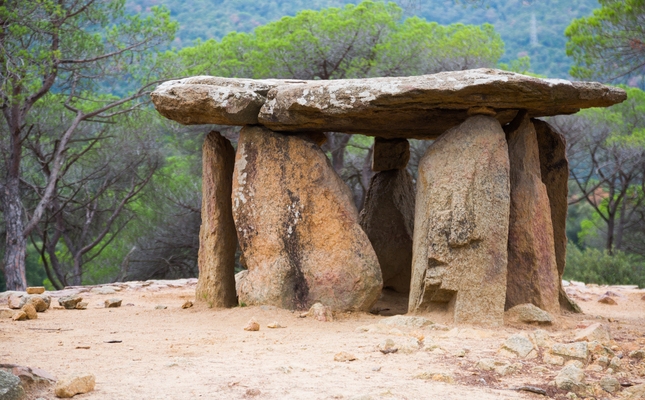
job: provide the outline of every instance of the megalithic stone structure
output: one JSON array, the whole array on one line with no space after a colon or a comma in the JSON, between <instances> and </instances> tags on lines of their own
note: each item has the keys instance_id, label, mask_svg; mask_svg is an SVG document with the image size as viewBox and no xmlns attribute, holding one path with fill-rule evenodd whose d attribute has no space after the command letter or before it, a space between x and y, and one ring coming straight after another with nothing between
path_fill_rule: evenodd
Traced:
<instances>
[{"instance_id":1,"label":"megalithic stone structure","mask_svg":"<svg viewBox=\"0 0 645 400\"><path fill-rule=\"evenodd\" d=\"M559 276L556 260L550 204L546 186L542 181L538 143L536 131L529 117L525 116L517 128L508 132L508 141L511 171L510 176L510 223L508 237L508 272L506 294L506 310L520 304L531 303L548 312L555 313L559 312Z\"/></svg>"},{"instance_id":2,"label":"megalithic stone structure","mask_svg":"<svg viewBox=\"0 0 645 400\"><path fill-rule=\"evenodd\" d=\"M468 119L460 125L449 130L429 147L420 162L417 189L411 287L408 311L448 310L453 314L455 323L476 323L494 326L502 325L506 293L507 245L509 218L509 161L505 134L496 118L479 115Z\"/></svg>"},{"instance_id":3,"label":"megalithic stone structure","mask_svg":"<svg viewBox=\"0 0 645 400\"><path fill-rule=\"evenodd\" d=\"M163 83L150 96L161 115L185 124L218 124L244 126L238 148L233 191L235 226L248 268L238 294L248 304L273 304L287 308L304 308L318 300L337 310L367 310L376 299L383 282L405 292L406 273L411 272L409 312L446 311L458 322L501 325L504 306L527 301L554 313L558 302L563 309L577 309L561 288L566 248L566 179L568 172L564 140L551 126L534 118L573 113L585 107L606 107L626 100L625 91L597 83L535 78L495 69L478 69L421 76L320 81L237 79L201 76ZM328 131L377 136L373 169L378 172L369 191L361 229L347 188L330 168L319 145ZM406 139L434 140L419 165L413 228L409 224L412 187L404 169L409 155ZM230 250L200 258L200 283L211 287L213 298L229 298L230 279L212 275L228 282L223 286L201 277L217 265L229 265ZM220 230L229 232L230 223L218 222L215 196L205 197L204 225L223 224ZM406 249L413 231L412 263L407 271L409 251L391 248ZM395 252L403 255L394 263L389 255ZM205 179L216 172L205 167ZM211 247L209 239L204 238L201 246ZM508 145L502 127L508 132Z\"/></svg>"},{"instance_id":4,"label":"megalithic stone structure","mask_svg":"<svg viewBox=\"0 0 645 400\"><path fill-rule=\"evenodd\" d=\"M249 272L239 284L239 301L248 304L270 304L284 308L300 310L307 309L318 301L336 310L369 310L379 297L382 286L382 278L377 258L367 236L358 225L358 214L349 189L335 171L319 146L305 136L279 134L262 127L247 126L241 130L236 159L233 186L233 212L240 244Z\"/></svg>"},{"instance_id":5,"label":"megalithic stone structure","mask_svg":"<svg viewBox=\"0 0 645 400\"><path fill-rule=\"evenodd\" d=\"M199 275L196 291L196 300L205 302L209 307L231 307L237 304L234 273L237 239L235 225L233 220L231 199L233 170L235 159L235 152L229 140L225 138L218 132L212 131L206 136L203 146L202 217L202 224L200 230L200 245L198 257Z\"/></svg>"},{"instance_id":6,"label":"megalithic stone structure","mask_svg":"<svg viewBox=\"0 0 645 400\"><path fill-rule=\"evenodd\" d=\"M540 157L541 178L546 188L550 206L556 260L558 272L559 302L562 309L571 312L582 312L578 305L568 297L562 286L562 277L565 267L567 238L566 233L566 224L568 205L568 189L569 167L566 151L566 141L563 135L546 122L538 119L531 120L536 130Z\"/></svg>"}]
</instances>

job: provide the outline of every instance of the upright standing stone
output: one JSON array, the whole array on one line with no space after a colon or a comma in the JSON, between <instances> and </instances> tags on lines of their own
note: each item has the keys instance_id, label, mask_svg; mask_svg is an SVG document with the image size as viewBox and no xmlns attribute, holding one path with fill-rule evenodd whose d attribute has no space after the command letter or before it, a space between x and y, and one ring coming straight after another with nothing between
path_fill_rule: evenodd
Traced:
<instances>
[{"instance_id":1,"label":"upright standing stone","mask_svg":"<svg viewBox=\"0 0 645 400\"><path fill-rule=\"evenodd\" d=\"M371 167L373 171L386 171L396 169L402 169L407 166L410 156L409 143L407 139L388 139L376 137L374 143L372 158L372 163Z\"/></svg>"},{"instance_id":2,"label":"upright standing stone","mask_svg":"<svg viewBox=\"0 0 645 400\"><path fill-rule=\"evenodd\" d=\"M508 268L506 298L506 310L520 304L530 303L546 311L554 313L559 312L558 290L560 285L555 253L551 215L551 210L547 189L542 181L537 137L535 129L529 118L525 116L518 128L510 132L508 140L511 176L511 198L508 246Z\"/></svg>"},{"instance_id":3,"label":"upright standing stone","mask_svg":"<svg viewBox=\"0 0 645 400\"><path fill-rule=\"evenodd\" d=\"M496 118L479 115L471 117L460 125L447 131L429 147L420 162L417 186L412 272L409 311L444 310L452 312L455 323L476 323L490 325L503 325L506 279L508 223L509 219L509 169L508 150L504 132Z\"/></svg>"},{"instance_id":4,"label":"upright standing stone","mask_svg":"<svg viewBox=\"0 0 645 400\"><path fill-rule=\"evenodd\" d=\"M241 130L236 159L233 187L233 211L240 243L249 272L240 282L238 293L240 302L248 304L270 304L289 309L308 309L317 301L334 310L368 310L378 298L382 287L382 278L377 258L367 236L358 224L358 214L349 189L335 172L321 148L306 136L289 136L276 133L262 127L247 126Z\"/></svg>"},{"instance_id":5,"label":"upright standing stone","mask_svg":"<svg viewBox=\"0 0 645 400\"><path fill-rule=\"evenodd\" d=\"M568 206L568 188L569 168L566 153L566 141L563 135L556 131L549 124L542 120L532 119L536 131L540 157L541 180L545 184L550 205L556 261L558 270L559 300L561 308L570 311L581 312L580 308L569 298L561 285L562 278L565 266L567 238L566 233L566 222Z\"/></svg>"},{"instance_id":6,"label":"upright standing stone","mask_svg":"<svg viewBox=\"0 0 645 400\"><path fill-rule=\"evenodd\" d=\"M398 292L405 293L409 292L411 275L412 245L414 218L414 185L411 175L404 169L394 169L376 173L371 180L364 207L360 214L360 224L370 240L378 258L383 278L383 286L391 288Z\"/></svg>"},{"instance_id":7,"label":"upright standing stone","mask_svg":"<svg viewBox=\"0 0 645 400\"><path fill-rule=\"evenodd\" d=\"M198 259L199 271L199 277L196 292L196 300L205 302L212 307L231 307L237 304L235 288L234 270L235 266L235 253L237 246L237 240L231 205L232 181L235 157L235 152L230 142L219 133L214 131L206 136L203 146L202 221L200 232L200 243Z\"/></svg>"}]
</instances>

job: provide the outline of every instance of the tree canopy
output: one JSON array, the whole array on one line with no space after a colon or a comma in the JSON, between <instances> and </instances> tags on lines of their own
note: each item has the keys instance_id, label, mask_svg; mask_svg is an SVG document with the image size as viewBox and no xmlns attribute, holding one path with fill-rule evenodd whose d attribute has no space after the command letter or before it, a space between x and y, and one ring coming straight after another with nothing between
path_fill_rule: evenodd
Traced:
<instances>
[{"instance_id":1,"label":"tree canopy","mask_svg":"<svg viewBox=\"0 0 645 400\"><path fill-rule=\"evenodd\" d=\"M572 75L579 78L609 80L634 76L640 77L641 83L645 72L645 3L641 0L599 0L601 8L594 10L593 15L574 20L568 28L565 33L569 40L567 44L567 54L572 57L575 63L571 70Z\"/></svg>"},{"instance_id":2,"label":"tree canopy","mask_svg":"<svg viewBox=\"0 0 645 400\"><path fill-rule=\"evenodd\" d=\"M503 42L492 26L487 24L480 26L457 24L444 26L417 18L409 18L402 22L402 9L393 3L365 1L357 5L349 4L342 8L330 8L317 11L303 11L292 17L284 17L278 21L259 27L250 33L230 33L220 41L212 39L192 47L180 50L179 55L190 74L208 74L233 77L317 79L336 79L381 76L412 75L496 65L504 50Z\"/></svg>"}]
</instances>

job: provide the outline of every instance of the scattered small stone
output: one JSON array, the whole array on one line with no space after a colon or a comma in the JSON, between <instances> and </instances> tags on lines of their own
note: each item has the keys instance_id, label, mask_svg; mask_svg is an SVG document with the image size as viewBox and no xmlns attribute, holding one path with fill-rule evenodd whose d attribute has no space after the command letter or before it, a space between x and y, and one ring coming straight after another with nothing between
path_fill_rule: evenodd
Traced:
<instances>
[{"instance_id":1,"label":"scattered small stone","mask_svg":"<svg viewBox=\"0 0 645 400\"><path fill-rule=\"evenodd\" d=\"M105 308L116 308L120 307L122 303L122 299L116 298L111 298L104 301Z\"/></svg>"},{"instance_id":2,"label":"scattered small stone","mask_svg":"<svg viewBox=\"0 0 645 400\"><path fill-rule=\"evenodd\" d=\"M41 294L45 292L45 288L43 287L29 287L26 289L26 293L29 294Z\"/></svg>"},{"instance_id":3,"label":"scattered small stone","mask_svg":"<svg viewBox=\"0 0 645 400\"><path fill-rule=\"evenodd\" d=\"M465 357L468 351L465 349L458 349L455 353L454 355L459 358L461 358Z\"/></svg>"},{"instance_id":4,"label":"scattered small stone","mask_svg":"<svg viewBox=\"0 0 645 400\"><path fill-rule=\"evenodd\" d=\"M589 365L585 370L591 372L600 372L604 369L603 368L601 365L595 364L591 364L593 365Z\"/></svg>"},{"instance_id":5,"label":"scattered small stone","mask_svg":"<svg viewBox=\"0 0 645 400\"><path fill-rule=\"evenodd\" d=\"M38 316L35 307L31 304L25 304L22 308L21 310L27 315L27 319L37 319Z\"/></svg>"},{"instance_id":6,"label":"scattered small stone","mask_svg":"<svg viewBox=\"0 0 645 400\"><path fill-rule=\"evenodd\" d=\"M355 356L349 353L345 352L339 352L341 353L337 353L334 357L334 361L341 362L348 362L356 360Z\"/></svg>"},{"instance_id":7,"label":"scattered small stone","mask_svg":"<svg viewBox=\"0 0 645 400\"><path fill-rule=\"evenodd\" d=\"M254 319L256 318L251 318L248 322L246 326L244 328L245 331L258 331L260 330L260 326L259 323Z\"/></svg>"},{"instance_id":8,"label":"scattered small stone","mask_svg":"<svg viewBox=\"0 0 645 400\"><path fill-rule=\"evenodd\" d=\"M12 309L19 309L25 304L22 304L22 299L24 295L23 293L17 292L18 293L14 293L10 294L7 300L8 304L8 307Z\"/></svg>"},{"instance_id":9,"label":"scattered small stone","mask_svg":"<svg viewBox=\"0 0 645 400\"><path fill-rule=\"evenodd\" d=\"M564 357L552 354L549 352L545 352L543 355L543 361L548 364L563 366L565 362Z\"/></svg>"},{"instance_id":10,"label":"scattered small stone","mask_svg":"<svg viewBox=\"0 0 645 400\"><path fill-rule=\"evenodd\" d=\"M609 365L610 359L606 356L600 356L596 361L597 364L603 367L608 367Z\"/></svg>"},{"instance_id":11,"label":"scattered small stone","mask_svg":"<svg viewBox=\"0 0 645 400\"><path fill-rule=\"evenodd\" d=\"M158 305L154 308L156 309L161 310L167 309L167 306L163 305Z\"/></svg>"},{"instance_id":12,"label":"scattered small stone","mask_svg":"<svg viewBox=\"0 0 645 400\"><path fill-rule=\"evenodd\" d=\"M12 319L14 321L23 321L28 319L27 316L27 315L24 311L20 310L13 314Z\"/></svg>"},{"instance_id":13,"label":"scattered small stone","mask_svg":"<svg viewBox=\"0 0 645 400\"><path fill-rule=\"evenodd\" d=\"M419 350L421 344L417 338L413 337L398 337L394 338L388 338L384 340L378 344L377 349L385 354L389 353L393 353L392 349L397 349L396 351L408 354Z\"/></svg>"},{"instance_id":14,"label":"scattered small stone","mask_svg":"<svg viewBox=\"0 0 645 400\"><path fill-rule=\"evenodd\" d=\"M275 329L282 328L286 328L286 326L282 326L281 324L276 321L273 322L267 325L268 328Z\"/></svg>"},{"instance_id":15,"label":"scattered small stone","mask_svg":"<svg viewBox=\"0 0 645 400\"><path fill-rule=\"evenodd\" d=\"M617 391L621 388L621 385L619 381L614 377L607 375L600 380L600 385L602 389L610 393L613 393Z\"/></svg>"},{"instance_id":16,"label":"scattered small stone","mask_svg":"<svg viewBox=\"0 0 645 400\"><path fill-rule=\"evenodd\" d=\"M66 309L76 309L77 304L78 304L83 300L81 296L75 295L70 295L72 296L67 296L59 298L58 301L59 305L65 308Z\"/></svg>"},{"instance_id":17,"label":"scattered small stone","mask_svg":"<svg viewBox=\"0 0 645 400\"><path fill-rule=\"evenodd\" d=\"M376 367L374 367L373 366L372 371L377 372L379 372L380 371L382 367L380 366Z\"/></svg>"},{"instance_id":18,"label":"scattered small stone","mask_svg":"<svg viewBox=\"0 0 645 400\"><path fill-rule=\"evenodd\" d=\"M495 369L496 364L496 360L488 358L484 359L482 359L477 362L476 367L478 369L484 371L491 371Z\"/></svg>"},{"instance_id":19,"label":"scattered small stone","mask_svg":"<svg viewBox=\"0 0 645 400\"><path fill-rule=\"evenodd\" d=\"M585 329L581 331L576 335L574 340L579 341L585 341L589 342L596 341L604 345L610 343L611 337L609 329L601 323L596 323L591 325Z\"/></svg>"},{"instance_id":20,"label":"scattered small stone","mask_svg":"<svg viewBox=\"0 0 645 400\"><path fill-rule=\"evenodd\" d=\"M606 295L602 295L598 300L599 304L600 303L611 305L617 305L617 302L611 297Z\"/></svg>"},{"instance_id":21,"label":"scattered small stone","mask_svg":"<svg viewBox=\"0 0 645 400\"><path fill-rule=\"evenodd\" d=\"M452 375L445 373L428 372L424 372L415 376L416 379L430 380L434 381L447 383L451 384L455 383L455 379Z\"/></svg>"},{"instance_id":22,"label":"scattered small stone","mask_svg":"<svg viewBox=\"0 0 645 400\"><path fill-rule=\"evenodd\" d=\"M193 302L189 300L188 300L182 305L182 309L187 309L193 307Z\"/></svg>"},{"instance_id":23,"label":"scattered small stone","mask_svg":"<svg viewBox=\"0 0 645 400\"><path fill-rule=\"evenodd\" d=\"M517 356L521 358L532 358L538 355L534 350L534 346L532 342L525 336L521 334L516 334L509 337L502 346L501 353L504 354L507 352L512 355Z\"/></svg>"},{"instance_id":24,"label":"scattered small stone","mask_svg":"<svg viewBox=\"0 0 645 400\"><path fill-rule=\"evenodd\" d=\"M259 396L261 393L262 392L258 389L255 388L251 388L246 390L246 396L251 397Z\"/></svg>"},{"instance_id":25,"label":"scattered small stone","mask_svg":"<svg viewBox=\"0 0 645 400\"><path fill-rule=\"evenodd\" d=\"M589 354L588 346L588 342L573 342L575 343L561 344L554 344L551 349L551 353L561 356L575 358L583 360L586 360Z\"/></svg>"},{"instance_id":26,"label":"scattered small stone","mask_svg":"<svg viewBox=\"0 0 645 400\"><path fill-rule=\"evenodd\" d=\"M319 302L317 302L311 307L307 315L319 321L328 322L333 321L333 315L331 309Z\"/></svg>"},{"instance_id":27,"label":"scattered small stone","mask_svg":"<svg viewBox=\"0 0 645 400\"><path fill-rule=\"evenodd\" d=\"M520 370L521 370L521 364L512 364L508 362L505 362L501 363L497 363L496 368L495 366L494 371L498 374L502 376L505 376L513 374Z\"/></svg>"},{"instance_id":28,"label":"scattered small stone","mask_svg":"<svg viewBox=\"0 0 645 400\"><path fill-rule=\"evenodd\" d=\"M547 312L539 308L532 304L529 303L525 304L521 304L513 307L504 313L510 319L515 320L526 323L551 324L553 320L552 316Z\"/></svg>"},{"instance_id":29,"label":"scattered small stone","mask_svg":"<svg viewBox=\"0 0 645 400\"><path fill-rule=\"evenodd\" d=\"M25 391L21 384L21 380L13 374L6 371L0 369L0 399L7 400L18 400L22 399L25 395Z\"/></svg>"},{"instance_id":30,"label":"scattered small stone","mask_svg":"<svg viewBox=\"0 0 645 400\"><path fill-rule=\"evenodd\" d=\"M641 360L645 358L645 350L637 350L629 353L629 357L632 358L636 359Z\"/></svg>"},{"instance_id":31,"label":"scattered small stone","mask_svg":"<svg viewBox=\"0 0 645 400\"><path fill-rule=\"evenodd\" d=\"M87 309L87 308L89 304L90 303L86 302L80 301L82 302L77 303L75 309L79 310L83 310Z\"/></svg>"},{"instance_id":32,"label":"scattered small stone","mask_svg":"<svg viewBox=\"0 0 645 400\"><path fill-rule=\"evenodd\" d=\"M645 384L641 384L630 387L629 387L624 390L624 395L625 393L624 399L629 400L641 400L645 398Z\"/></svg>"},{"instance_id":33,"label":"scattered small stone","mask_svg":"<svg viewBox=\"0 0 645 400\"><path fill-rule=\"evenodd\" d=\"M585 374L581 369L574 365L568 365L563 368L558 374L555 379L555 382L558 389L572 391L579 391L583 386L583 382L585 378Z\"/></svg>"},{"instance_id":34,"label":"scattered small stone","mask_svg":"<svg viewBox=\"0 0 645 400\"><path fill-rule=\"evenodd\" d=\"M621 369L622 365L622 360L618 356L614 356L610 361L608 368L610 368L614 370L614 371L618 371Z\"/></svg>"},{"instance_id":35,"label":"scattered small stone","mask_svg":"<svg viewBox=\"0 0 645 400\"><path fill-rule=\"evenodd\" d=\"M94 390L95 386L95 376L91 374L74 374L63 378L57 381L55 389L55 395L60 398L70 398L78 394L87 393Z\"/></svg>"},{"instance_id":36,"label":"scattered small stone","mask_svg":"<svg viewBox=\"0 0 645 400\"><path fill-rule=\"evenodd\" d=\"M535 340L535 344L539 347L549 347L553 345L554 343L553 339L551 337L547 331L540 329L538 329L533 332L533 337Z\"/></svg>"},{"instance_id":37,"label":"scattered small stone","mask_svg":"<svg viewBox=\"0 0 645 400\"><path fill-rule=\"evenodd\" d=\"M418 328L422 328L428 325L432 325L433 322L423 317L413 316L396 315L391 317L381 319L378 323L379 324L390 326L396 326Z\"/></svg>"},{"instance_id":38,"label":"scattered small stone","mask_svg":"<svg viewBox=\"0 0 645 400\"><path fill-rule=\"evenodd\" d=\"M0 319L4 319L13 317L14 313L16 312L11 309L7 308L0 308Z\"/></svg>"}]
</instances>

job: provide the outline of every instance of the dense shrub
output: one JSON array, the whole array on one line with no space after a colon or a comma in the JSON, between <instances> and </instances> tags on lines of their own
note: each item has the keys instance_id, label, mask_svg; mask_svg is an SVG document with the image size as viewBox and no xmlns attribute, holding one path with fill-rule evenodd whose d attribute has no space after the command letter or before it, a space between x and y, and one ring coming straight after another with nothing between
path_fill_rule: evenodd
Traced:
<instances>
[{"instance_id":1,"label":"dense shrub","mask_svg":"<svg viewBox=\"0 0 645 400\"><path fill-rule=\"evenodd\" d=\"M564 273L564 279L579 281L587 283L606 284L626 284L637 285L641 288L645 287L645 260L641 257L620 251L615 251L610 255L606 250L602 251L595 248L588 248L581 250L574 244L569 244L567 248L566 267Z\"/></svg>"}]
</instances>

